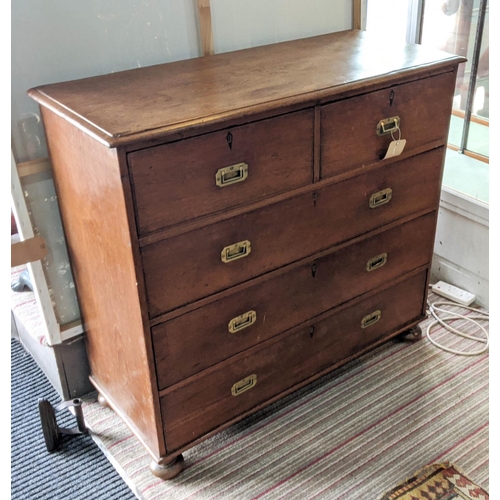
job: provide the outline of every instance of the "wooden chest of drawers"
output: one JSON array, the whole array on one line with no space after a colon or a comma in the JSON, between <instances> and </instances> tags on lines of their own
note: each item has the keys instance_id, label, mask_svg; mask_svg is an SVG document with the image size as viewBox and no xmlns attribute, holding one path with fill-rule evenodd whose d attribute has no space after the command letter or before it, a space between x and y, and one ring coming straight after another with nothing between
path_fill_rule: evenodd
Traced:
<instances>
[{"instance_id":1,"label":"wooden chest of drawers","mask_svg":"<svg viewBox=\"0 0 500 500\"><path fill-rule=\"evenodd\" d=\"M463 58L411 45L382 50L377 40L355 30L30 89L28 93L40 103L60 206L85 325L92 381L101 396L126 422L153 457L151 471L162 478L172 477L182 469L182 452L207 437L393 337L416 326L423 319L436 222L445 147L457 67ZM386 157L390 145L407 141L399 155Z\"/></svg>"}]
</instances>

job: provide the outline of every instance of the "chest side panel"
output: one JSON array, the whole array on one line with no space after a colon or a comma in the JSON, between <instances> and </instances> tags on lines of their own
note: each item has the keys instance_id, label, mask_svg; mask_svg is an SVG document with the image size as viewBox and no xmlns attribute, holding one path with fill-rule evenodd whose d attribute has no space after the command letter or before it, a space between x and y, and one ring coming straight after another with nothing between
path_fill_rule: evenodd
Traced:
<instances>
[{"instance_id":1,"label":"chest side panel","mask_svg":"<svg viewBox=\"0 0 500 500\"><path fill-rule=\"evenodd\" d=\"M148 337L144 333L148 325L144 323L138 279L135 245L131 235L117 152L104 147L50 111L42 110L49 150L62 218L84 323L87 348L93 379L115 410L123 417L153 454L158 456L164 453L164 440L158 432L159 415L154 374L150 371L152 353Z\"/></svg>"}]
</instances>

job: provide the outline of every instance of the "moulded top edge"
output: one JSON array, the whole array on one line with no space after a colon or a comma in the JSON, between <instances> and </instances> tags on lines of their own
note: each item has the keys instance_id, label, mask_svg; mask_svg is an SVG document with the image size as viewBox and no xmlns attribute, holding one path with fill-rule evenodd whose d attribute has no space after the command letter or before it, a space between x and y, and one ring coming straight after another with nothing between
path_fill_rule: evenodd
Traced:
<instances>
[{"instance_id":1,"label":"moulded top edge","mask_svg":"<svg viewBox=\"0 0 500 500\"><path fill-rule=\"evenodd\" d=\"M186 60L145 67L77 80L40 86L29 90L28 94L40 104L52 110L110 148L132 142L147 140L185 128L202 126L223 121L240 114L262 113L271 108L283 108L322 99L367 85L381 85L402 75L420 74L431 71L439 72L465 61L465 58L419 45L405 44L391 46L391 50L382 50L376 37L357 29Z\"/></svg>"}]
</instances>

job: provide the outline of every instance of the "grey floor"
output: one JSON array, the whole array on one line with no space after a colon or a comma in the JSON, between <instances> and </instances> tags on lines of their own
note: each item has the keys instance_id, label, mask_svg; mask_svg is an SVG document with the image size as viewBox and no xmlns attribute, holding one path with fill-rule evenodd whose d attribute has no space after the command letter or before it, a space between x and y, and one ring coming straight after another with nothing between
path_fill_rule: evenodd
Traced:
<instances>
[{"instance_id":1,"label":"grey floor","mask_svg":"<svg viewBox=\"0 0 500 500\"><path fill-rule=\"evenodd\" d=\"M483 162L448 148L446 156L443 185L449 188L485 203L489 203L489 163ZM489 158L489 126L475 122L471 122L470 125L467 146L467 150L484 156ZM452 114L448 138L448 143L458 147L461 143L464 123L464 119Z\"/></svg>"},{"instance_id":2,"label":"grey floor","mask_svg":"<svg viewBox=\"0 0 500 500\"><path fill-rule=\"evenodd\" d=\"M445 166L443 180L443 185L454 190L485 203L489 203L489 164L449 149L448 148L446 156Z\"/></svg>"},{"instance_id":3,"label":"grey floor","mask_svg":"<svg viewBox=\"0 0 500 500\"><path fill-rule=\"evenodd\" d=\"M12 500L84 500L102 499L111 500L133 500L135 496L89 435L63 436L60 448L52 453L48 453L43 435L38 408L38 398L47 399L54 407L60 402L60 398L31 356L16 338L11 338L11 487L10 491ZM76 428L76 421L69 411L56 412L59 427Z\"/></svg>"}]
</instances>

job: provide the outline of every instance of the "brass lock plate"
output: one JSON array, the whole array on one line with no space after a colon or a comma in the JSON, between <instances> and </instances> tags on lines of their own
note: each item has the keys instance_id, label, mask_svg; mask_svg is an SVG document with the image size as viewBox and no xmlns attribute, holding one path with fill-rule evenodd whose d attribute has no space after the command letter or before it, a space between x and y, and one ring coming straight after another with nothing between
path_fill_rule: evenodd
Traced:
<instances>
[{"instance_id":1,"label":"brass lock plate","mask_svg":"<svg viewBox=\"0 0 500 500\"><path fill-rule=\"evenodd\" d=\"M253 374L237 382L233 385L231 389L231 393L233 396L237 396L253 388L257 383L257 374Z\"/></svg>"},{"instance_id":2,"label":"brass lock plate","mask_svg":"<svg viewBox=\"0 0 500 500\"><path fill-rule=\"evenodd\" d=\"M382 314L381 310L377 310L373 312L364 317L361 322L361 328L365 329L373 325L378 322L381 318L381 314Z\"/></svg>"},{"instance_id":3,"label":"brass lock plate","mask_svg":"<svg viewBox=\"0 0 500 500\"><path fill-rule=\"evenodd\" d=\"M392 188L388 188L372 194L369 200L369 207L372 209L377 208L390 202L392 198Z\"/></svg>"},{"instance_id":4,"label":"brass lock plate","mask_svg":"<svg viewBox=\"0 0 500 500\"><path fill-rule=\"evenodd\" d=\"M401 124L401 120L399 116L393 116L379 121L377 125L376 131L378 136L386 135L399 129Z\"/></svg>"},{"instance_id":5,"label":"brass lock plate","mask_svg":"<svg viewBox=\"0 0 500 500\"><path fill-rule=\"evenodd\" d=\"M221 168L217 172L215 177L216 181L216 185L220 187L224 187L238 183L243 181L247 179L248 175L248 164L244 162L243 162Z\"/></svg>"},{"instance_id":6,"label":"brass lock plate","mask_svg":"<svg viewBox=\"0 0 500 500\"><path fill-rule=\"evenodd\" d=\"M386 264L388 256L386 252L376 256L372 258L367 262L366 269L369 272L380 268Z\"/></svg>"},{"instance_id":7,"label":"brass lock plate","mask_svg":"<svg viewBox=\"0 0 500 500\"><path fill-rule=\"evenodd\" d=\"M222 262L227 263L243 258L249 255L251 251L251 244L249 240L245 240L240 242L224 247L221 253L221 258Z\"/></svg>"},{"instance_id":8,"label":"brass lock plate","mask_svg":"<svg viewBox=\"0 0 500 500\"><path fill-rule=\"evenodd\" d=\"M255 323L257 316L255 310L250 310L243 314L234 318L229 322L228 327L229 333L236 333L247 328Z\"/></svg>"}]
</instances>

